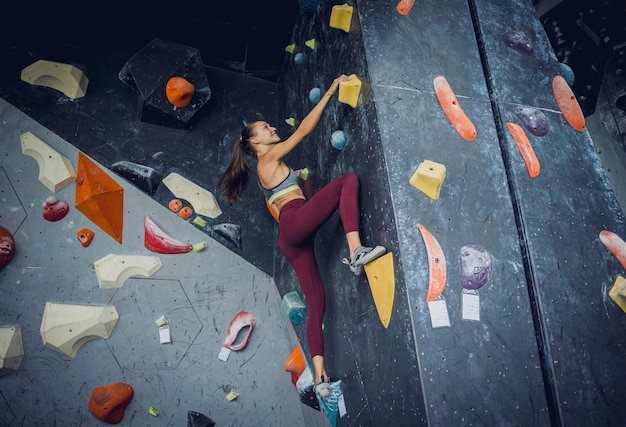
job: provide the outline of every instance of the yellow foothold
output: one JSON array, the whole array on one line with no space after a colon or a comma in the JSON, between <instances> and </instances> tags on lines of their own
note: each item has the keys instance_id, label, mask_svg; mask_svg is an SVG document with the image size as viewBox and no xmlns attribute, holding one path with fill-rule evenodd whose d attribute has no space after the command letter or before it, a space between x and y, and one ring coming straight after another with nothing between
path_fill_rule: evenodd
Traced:
<instances>
[{"instance_id":1,"label":"yellow foothold","mask_svg":"<svg viewBox=\"0 0 626 427\"><path fill-rule=\"evenodd\" d=\"M202 228L207 226L207 221L200 217L201 216L196 216L193 221L195 224Z\"/></svg>"},{"instance_id":2,"label":"yellow foothold","mask_svg":"<svg viewBox=\"0 0 626 427\"><path fill-rule=\"evenodd\" d=\"M365 270L379 318L384 327L388 328L391 318L395 293L395 283L394 260L392 251L363 266Z\"/></svg>"},{"instance_id":3,"label":"yellow foothold","mask_svg":"<svg viewBox=\"0 0 626 427\"><path fill-rule=\"evenodd\" d=\"M429 160L425 160L420 164L415 172L411 177L409 181L413 186L420 190L433 199L436 200L440 197L440 190L445 179L446 169L444 165Z\"/></svg>"},{"instance_id":4,"label":"yellow foothold","mask_svg":"<svg viewBox=\"0 0 626 427\"><path fill-rule=\"evenodd\" d=\"M620 307L626 313L626 279L622 276L618 276L615 281L613 286L609 293L609 295Z\"/></svg>"},{"instance_id":5,"label":"yellow foothold","mask_svg":"<svg viewBox=\"0 0 626 427\"><path fill-rule=\"evenodd\" d=\"M192 247L195 252L199 252L202 251L208 247L208 243L205 241L203 241L192 245Z\"/></svg>"},{"instance_id":6,"label":"yellow foothold","mask_svg":"<svg viewBox=\"0 0 626 427\"><path fill-rule=\"evenodd\" d=\"M299 176L303 181L306 181L308 178L310 173L309 169L305 167L306 168L301 169Z\"/></svg>"},{"instance_id":7,"label":"yellow foothold","mask_svg":"<svg viewBox=\"0 0 626 427\"><path fill-rule=\"evenodd\" d=\"M233 401L235 399L239 396L239 392L233 389L231 389L229 393L226 395L226 399L229 401Z\"/></svg>"},{"instance_id":8,"label":"yellow foothold","mask_svg":"<svg viewBox=\"0 0 626 427\"><path fill-rule=\"evenodd\" d=\"M294 44L296 43L291 43L293 44L290 44L285 47L285 51L286 51L291 54L293 54L295 50L296 45Z\"/></svg>"},{"instance_id":9,"label":"yellow foothold","mask_svg":"<svg viewBox=\"0 0 626 427\"><path fill-rule=\"evenodd\" d=\"M347 104L355 108L357 106L360 94L362 84L360 79L354 74L352 74L349 80L340 82L339 85L339 91L338 100L343 103Z\"/></svg>"},{"instance_id":10,"label":"yellow foothold","mask_svg":"<svg viewBox=\"0 0 626 427\"><path fill-rule=\"evenodd\" d=\"M291 126L294 127L296 126L298 122L296 118L291 117L285 120L285 122Z\"/></svg>"},{"instance_id":11,"label":"yellow foothold","mask_svg":"<svg viewBox=\"0 0 626 427\"><path fill-rule=\"evenodd\" d=\"M156 417L160 415L160 411L154 407L152 405L149 409L149 412L151 415Z\"/></svg>"},{"instance_id":12,"label":"yellow foothold","mask_svg":"<svg viewBox=\"0 0 626 427\"><path fill-rule=\"evenodd\" d=\"M353 7L346 3L342 5L337 5L333 6L329 23L330 27L344 30L347 34L350 30L353 12Z\"/></svg>"},{"instance_id":13,"label":"yellow foothold","mask_svg":"<svg viewBox=\"0 0 626 427\"><path fill-rule=\"evenodd\" d=\"M304 44L312 50L313 50L317 47L317 43L315 39L313 37L312 39L305 41L305 43Z\"/></svg>"}]
</instances>

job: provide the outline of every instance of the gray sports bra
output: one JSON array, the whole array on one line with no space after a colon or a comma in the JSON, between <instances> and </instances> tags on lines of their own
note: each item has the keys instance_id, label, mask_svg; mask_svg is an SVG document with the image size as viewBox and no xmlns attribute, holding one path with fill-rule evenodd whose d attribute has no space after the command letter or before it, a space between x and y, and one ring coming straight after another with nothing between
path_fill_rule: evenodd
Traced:
<instances>
[{"instance_id":1,"label":"gray sports bra","mask_svg":"<svg viewBox=\"0 0 626 427\"><path fill-rule=\"evenodd\" d=\"M274 188L270 190L265 189L258 180L258 184L259 188L267 200L270 205L275 201L275 199L289 192L300 188L298 184L298 179L296 174L294 170L289 166L289 173L285 179Z\"/></svg>"}]
</instances>

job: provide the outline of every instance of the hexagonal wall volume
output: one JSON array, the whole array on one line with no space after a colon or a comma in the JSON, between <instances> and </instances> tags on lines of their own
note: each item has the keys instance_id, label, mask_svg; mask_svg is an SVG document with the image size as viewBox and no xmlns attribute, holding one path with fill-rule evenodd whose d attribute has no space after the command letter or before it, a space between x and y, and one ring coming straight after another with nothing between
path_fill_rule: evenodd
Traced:
<instances>
[{"instance_id":1,"label":"hexagonal wall volume","mask_svg":"<svg viewBox=\"0 0 626 427\"><path fill-rule=\"evenodd\" d=\"M122 313L116 331L107 341L115 357L123 369L143 370L162 369L175 369L197 337L203 326L179 281L175 280L161 280L137 278L130 278L123 286L117 290L110 301ZM159 325L155 322L163 315L168 320L171 342L160 344Z\"/></svg>"},{"instance_id":2,"label":"hexagonal wall volume","mask_svg":"<svg viewBox=\"0 0 626 427\"><path fill-rule=\"evenodd\" d=\"M200 53L198 49L158 39L154 39L128 60L118 74L119 79L130 89L132 102L138 114L141 121L177 128L186 128L191 124L192 120L210 98L211 92ZM180 108L172 104L166 96L166 86L171 77L182 77L195 87L191 101L188 106Z\"/></svg>"},{"instance_id":3,"label":"hexagonal wall volume","mask_svg":"<svg viewBox=\"0 0 626 427\"><path fill-rule=\"evenodd\" d=\"M24 354L21 331L21 327L5 327L0 329L0 377L4 376L16 371L19 367L23 358Z\"/></svg>"}]
</instances>

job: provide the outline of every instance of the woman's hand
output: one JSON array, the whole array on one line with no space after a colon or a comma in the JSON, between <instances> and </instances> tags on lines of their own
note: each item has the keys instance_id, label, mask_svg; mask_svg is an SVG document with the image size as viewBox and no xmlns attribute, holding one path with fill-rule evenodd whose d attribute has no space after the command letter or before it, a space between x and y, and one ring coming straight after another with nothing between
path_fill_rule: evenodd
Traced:
<instances>
[{"instance_id":1,"label":"woman's hand","mask_svg":"<svg viewBox=\"0 0 626 427\"><path fill-rule=\"evenodd\" d=\"M338 89L340 82L350 80L350 77L344 74L342 74L333 81L333 82L326 92L326 94L327 94L331 97L335 94Z\"/></svg>"}]
</instances>

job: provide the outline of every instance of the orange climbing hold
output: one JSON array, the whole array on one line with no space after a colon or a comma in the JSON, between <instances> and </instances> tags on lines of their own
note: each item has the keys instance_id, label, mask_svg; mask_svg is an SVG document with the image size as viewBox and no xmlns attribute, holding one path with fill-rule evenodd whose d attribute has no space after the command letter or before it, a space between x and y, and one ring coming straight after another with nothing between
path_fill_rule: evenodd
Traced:
<instances>
[{"instance_id":1,"label":"orange climbing hold","mask_svg":"<svg viewBox=\"0 0 626 427\"><path fill-rule=\"evenodd\" d=\"M294 349L290 355L285 361L284 366L285 371L290 372L299 376L300 376L305 369L305 363L303 354L301 349L299 345L296 345Z\"/></svg>"},{"instance_id":2,"label":"orange climbing hold","mask_svg":"<svg viewBox=\"0 0 626 427\"><path fill-rule=\"evenodd\" d=\"M415 1L416 0L400 0L396 7L397 12L401 15L406 16L411 10L414 5Z\"/></svg>"},{"instance_id":3,"label":"orange climbing hold","mask_svg":"<svg viewBox=\"0 0 626 427\"><path fill-rule=\"evenodd\" d=\"M534 150L523 129L518 125L508 121L506 125L512 135L523 158L531 178L536 178L540 173L540 164L535 154Z\"/></svg>"},{"instance_id":4,"label":"orange climbing hold","mask_svg":"<svg viewBox=\"0 0 626 427\"><path fill-rule=\"evenodd\" d=\"M426 247L429 265L429 286L426 301L427 303L433 301L441 295L446 285L447 275L446 261L441 247L433 235L421 224L417 224L417 226L420 231Z\"/></svg>"},{"instance_id":5,"label":"orange climbing hold","mask_svg":"<svg viewBox=\"0 0 626 427\"><path fill-rule=\"evenodd\" d=\"M186 219L190 218L192 216L193 212L192 208L188 207L190 206L184 206L186 207L182 207L178 213L181 218Z\"/></svg>"},{"instance_id":6,"label":"orange climbing hold","mask_svg":"<svg viewBox=\"0 0 626 427\"><path fill-rule=\"evenodd\" d=\"M75 192L75 207L104 231L120 243L122 243L123 219L123 199L124 189L91 160L81 152L78 152L78 171L75 179L76 183Z\"/></svg>"},{"instance_id":7,"label":"orange climbing hold","mask_svg":"<svg viewBox=\"0 0 626 427\"><path fill-rule=\"evenodd\" d=\"M600 239L605 246L617 259L620 263L625 270L626 268L626 243L618 235L613 232L606 230L600 231Z\"/></svg>"},{"instance_id":8,"label":"orange climbing hold","mask_svg":"<svg viewBox=\"0 0 626 427\"><path fill-rule=\"evenodd\" d=\"M446 78L442 76L437 76L433 81L435 92L441 106L444 112L459 135L468 142L474 141L477 135L476 130L470 119L466 116L457 99Z\"/></svg>"},{"instance_id":9,"label":"orange climbing hold","mask_svg":"<svg viewBox=\"0 0 626 427\"><path fill-rule=\"evenodd\" d=\"M180 199L172 199L169 203L168 205L169 209L173 212L178 212L182 209L183 205Z\"/></svg>"},{"instance_id":10,"label":"orange climbing hold","mask_svg":"<svg viewBox=\"0 0 626 427\"><path fill-rule=\"evenodd\" d=\"M556 101L565 119L572 128L578 131L583 132L585 129L585 118L580 106L575 96L570 87L562 76L558 75L553 78L552 85L553 93Z\"/></svg>"},{"instance_id":11,"label":"orange climbing hold","mask_svg":"<svg viewBox=\"0 0 626 427\"><path fill-rule=\"evenodd\" d=\"M104 386L95 387L92 392L88 402L88 410L93 416L102 421L111 424L117 424L122 421L126 409L133 397L134 391L133 387L129 384L121 382L117 382Z\"/></svg>"},{"instance_id":12,"label":"orange climbing hold","mask_svg":"<svg viewBox=\"0 0 626 427\"><path fill-rule=\"evenodd\" d=\"M77 238L83 247L88 247L95 236L94 232L92 230L85 228L80 229L76 234Z\"/></svg>"},{"instance_id":13,"label":"orange climbing hold","mask_svg":"<svg viewBox=\"0 0 626 427\"><path fill-rule=\"evenodd\" d=\"M194 94L195 88L193 84L181 77L171 77L166 84L166 95L169 102L175 106L181 108L187 107L190 103Z\"/></svg>"}]
</instances>

